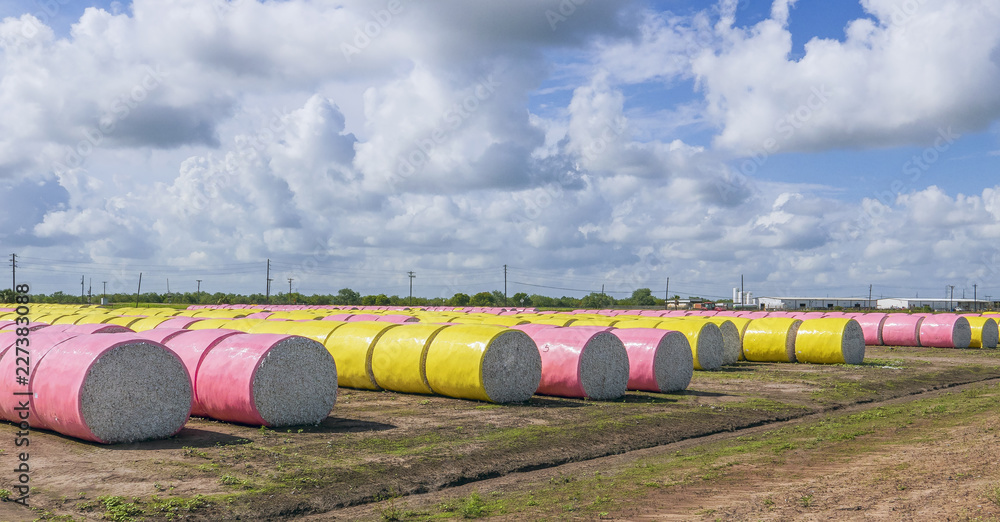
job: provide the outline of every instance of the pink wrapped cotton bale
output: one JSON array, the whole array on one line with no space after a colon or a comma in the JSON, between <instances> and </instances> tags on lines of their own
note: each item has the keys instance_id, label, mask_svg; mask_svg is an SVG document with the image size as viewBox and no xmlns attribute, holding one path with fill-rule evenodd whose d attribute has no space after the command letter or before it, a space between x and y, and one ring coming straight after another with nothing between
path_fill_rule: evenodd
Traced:
<instances>
[{"instance_id":1,"label":"pink wrapped cotton bale","mask_svg":"<svg viewBox=\"0 0 1000 522\"><path fill-rule=\"evenodd\" d=\"M628 354L622 341L612 334L604 331L594 331L586 327L575 328L566 327L541 330L527 334L536 342L542 360L542 374L537 393L547 395L580 398L588 397L593 399L608 400L619 398L626 393L629 376L629 365Z\"/></svg>"},{"instance_id":2,"label":"pink wrapped cotton bale","mask_svg":"<svg viewBox=\"0 0 1000 522\"><path fill-rule=\"evenodd\" d=\"M881 332L883 345L888 346L902 346L915 347L920 346L920 326L925 318L923 317L899 313L888 314L888 316L882 324Z\"/></svg>"},{"instance_id":3,"label":"pink wrapped cotton bale","mask_svg":"<svg viewBox=\"0 0 1000 522\"><path fill-rule=\"evenodd\" d=\"M511 326L510 328L522 331L530 335L536 332L554 328L561 328L563 327L547 324L543 324L528 323Z\"/></svg>"},{"instance_id":4,"label":"pink wrapped cotton bale","mask_svg":"<svg viewBox=\"0 0 1000 522\"><path fill-rule=\"evenodd\" d=\"M629 359L629 377L627 385L628 390L639 390L666 393L685 390L693 377L693 356L687 339L681 332L651 328L632 328L630 329L616 329L611 332L624 344Z\"/></svg>"},{"instance_id":5,"label":"pink wrapped cotton bale","mask_svg":"<svg viewBox=\"0 0 1000 522\"><path fill-rule=\"evenodd\" d=\"M205 355L220 342L228 337L242 333L234 330L188 330L189 333L168 338L163 344L176 353L189 373L193 389L193 400L191 416L207 417L207 413L200 400L197 385L197 375Z\"/></svg>"},{"instance_id":6,"label":"pink wrapped cotton bale","mask_svg":"<svg viewBox=\"0 0 1000 522\"><path fill-rule=\"evenodd\" d=\"M184 329L175 329L158 328L139 332L137 332L133 335L159 343L165 344L170 340L179 335L187 333L192 333L195 331ZM192 372L192 378L194 375Z\"/></svg>"},{"instance_id":7,"label":"pink wrapped cotton bale","mask_svg":"<svg viewBox=\"0 0 1000 522\"><path fill-rule=\"evenodd\" d=\"M972 335L969 321L963 316L951 314L938 314L925 317L919 327L919 341L921 346L944 348L968 348L970 344Z\"/></svg>"},{"instance_id":8,"label":"pink wrapped cotton bale","mask_svg":"<svg viewBox=\"0 0 1000 522\"><path fill-rule=\"evenodd\" d=\"M112 324L62 324L50 326L47 330L47 333L64 332L77 335L90 334L135 333L130 328Z\"/></svg>"},{"instance_id":9,"label":"pink wrapped cotton bale","mask_svg":"<svg viewBox=\"0 0 1000 522\"><path fill-rule=\"evenodd\" d=\"M873 313L871 314L855 314L854 318L862 328L864 338L866 345L873 346L883 345L882 330L883 325L889 314L879 313Z\"/></svg>"},{"instance_id":10,"label":"pink wrapped cotton bale","mask_svg":"<svg viewBox=\"0 0 1000 522\"><path fill-rule=\"evenodd\" d=\"M301 336L274 334L241 334L225 337L204 355L195 378L197 399L207 416L220 420L253 425L282 426L317 424L328 416L336 401L337 387L337 371L334 359L321 343Z\"/></svg>"},{"instance_id":11,"label":"pink wrapped cotton bale","mask_svg":"<svg viewBox=\"0 0 1000 522\"><path fill-rule=\"evenodd\" d=\"M69 436L100 443L121 443L169 437L182 429L190 413L192 402L192 388L188 373L177 355L163 345L124 333L109 335L78 335L54 345L36 364L31 383L37 415L33 423Z\"/></svg>"},{"instance_id":12,"label":"pink wrapped cotton bale","mask_svg":"<svg viewBox=\"0 0 1000 522\"><path fill-rule=\"evenodd\" d=\"M378 322L388 322L400 324L407 323L420 322L416 317L407 315L399 314L387 314L379 316L374 320Z\"/></svg>"}]
</instances>

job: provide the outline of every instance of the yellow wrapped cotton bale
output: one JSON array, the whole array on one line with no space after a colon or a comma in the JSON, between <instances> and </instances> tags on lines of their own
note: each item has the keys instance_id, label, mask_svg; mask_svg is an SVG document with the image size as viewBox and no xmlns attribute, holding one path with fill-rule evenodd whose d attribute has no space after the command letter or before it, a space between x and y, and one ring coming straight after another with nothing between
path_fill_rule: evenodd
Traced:
<instances>
[{"instance_id":1,"label":"yellow wrapped cotton bale","mask_svg":"<svg viewBox=\"0 0 1000 522\"><path fill-rule=\"evenodd\" d=\"M803 321L794 318L778 317L769 317L751 320L744 331L743 342L743 352L746 360L757 362L796 362L796 335Z\"/></svg>"},{"instance_id":2,"label":"yellow wrapped cotton bale","mask_svg":"<svg viewBox=\"0 0 1000 522\"><path fill-rule=\"evenodd\" d=\"M131 329L131 326L140 320L145 319L144 317L126 316L121 316L110 319L102 324L113 324L125 327Z\"/></svg>"},{"instance_id":3,"label":"yellow wrapped cotton bale","mask_svg":"<svg viewBox=\"0 0 1000 522\"><path fill-rule=\"evenodd\" d=\"M693 369L698 370L719 370L723 364L724 342L720 328L715 324L707 321L702 318L670 318L660 322L655 328L681 332L687 338L692 350L693 360Z\"/></svg>"},{"instance_id":4,"label":"yellow wrapped cotton bale","mask_svg":"<svg viewBox=\"0 0 1000 522\"><path fill-rule=\"evenodd\" d=\"M139 318L139 320L131 323L128 327L136 332L140 332L150 330L155 328L160 324L170 319L170 316L155 316L153 317ZM105 323L115 319L114 317L102 321Z\"/></svg>"},{"instance_id":5,"label":"yellow wrapped cotton bale","mask_svg":"<svg viewBox=\"0 0 1000 522\"><path fill-rule=\"evenodd\" d=\"M731 365L742 359L742 344L741 331L731 319L727 317L704 317L707 321L717 325L720 329L723 339L723 365Z\"/></svg>"},{"instance_id":6,"label":"yellow wrapped cotton bale","mask_svg":"<svg viewBox=\"0 0 1000 522\"><path fill-rule=\"evenodd\" d=\"M407 393L434 394L427 380L425 371L427 352L431 342L439 332L452 326L437 324L411 323L401 325L386 332L377 340L373 349L371 361L372 372L377 386L388 390Z\"/></svg>"},{"instance_id":7,"label":"yellow wrapped cotton bale","mask_svg":"<svg viewBox=\"0 0 1000 522\"><path fill-rule=\"evenodd\" d=\"M325 345L328 339L336 329L348 323L343 321L277 321L261 320L248 327L247 333L264 333L297 335L315 340ZM242 319L234 321L251 321ZM229 326L229 328L240 329Z\"/></svg>"},{"instance_id":8,"label":"yellow wrapped cotton bale","mask_svg":"<svg viewBox=\"0 0 1000 522\"><path fill-rule=\"evenodd\" d=\"M598 319L600 318L592 318L590 319L582 319L576 320L569 324L569 326L589 326L612 327L616 325L620 320L609 318Z\"/></svg>"},{"instance_id":9,"label":"yellow wrapped cotton bale","mask_svg":"<svg viewBox=\"0 0 1000 522\"><path fill-rule=\"evenodd\" d=\"M253 327L266 321L263 319L258 319L238 318L240 319L224 320L223 321L221 328L240 331L249 333Z\"/></svg>"},{"instance_id":10,"label":"yellow wrapped cotton bale","mask_svg":"<svg viewBox=\"0 0 1000 522\"><path fill-rule=\"evenodd\" d=\"M615 328L655 328L664 320L660 318L642 318L638 319L634 319L622 320L615 324Z\"/></svg>"},{"instance_id":11,"label":"yellow wrapped cotton bale","mask_svg":"<svg viewBox=\"0 0 1000 522\"><path fill-rule=\"evenodd\" d=\"M337 365L338 373L338 386L374 390L379 390L372 371L372 355L373 349L380 337L388 330L400 326L394 323L366 321L349 322L336 328L324 344L333 357Z\"/></svg>"},{"instance_id":12,"label":"yellow wrapped cotton bale","mask_svg":"<svg viewBox=\"0 0 1000 522\"><path fill-rule=\"evenodd\" d=\"M69 325L74 324L82 318L83 316L75 314L65 315L54 320L49 324L56 325Z\"/></svg>"},{"instance_id":13,"label":"yellow wrapped cotton bale","mask_svg":"<svg viewBox=\"0 0 1000 522\"><path fill-rule=\"evenodd\" d=\"M107 314L88 314L80 316L74 324L82 325L87 324L104 324L109 320L119 316Z\"/></svg>"},{"instance_id":14,"label":"yellow wrapped cotton bale","mask_svg":"<svg viewBox=\"0 0 1000 522\"><path fill-rule=\"evenodd\" d=\"M503 327L486 325L455 325L440 331L431 342L426 355L425 374L429 385L435 393L451 397L501 403L526 401L535 393L541 380L541 357L534 341L524 332Z\"/></svg>"},{"instance_id":15,"label":"yellow wrapped cotton bale","mask_svg":"<svg viewBox=\"0 0 1000 522\"><path fill-rule=\"evenodd\" d=\"M965 316L969 323L972 335L969 348L996 348L998 344L998 327L997 323L993 318L987 317Z\"/></svg>"},{"instance_id":16,"label":"yellow wrapped cotton bale","mask_svg":"<svg viewBox=\"0 0 1000 522\"><path fill-rule=\"evenodd\" d=\"M859 323L853 319L847 318L820 318L804 320L799 327L795 340L795 354L797 362L828 364L862 364L865 353L865 344L863 331Z\"/></svg>"},{"instance_id":17,"label":"yellow wrapped cotton bale","mask_svg":"<svg viewBox=\"0 0 1000 522\"><path fill-rule=\"evenodd\" d=\"M232 321L232 319L222 318L213 318L209 319L204 319L191 324L185 328L189 330L199 330L222 329L229 329L226 325Z\"/></svg>"},{"instance_id":18,"label":"yellow wrapped cotton bale","mask_svg":"<svg viewBox=\"0 0 1000 522\"><path fill-rule=\"evenodd\" d=\"M568 326L577 320L571 316L553 315L543 315L535 318L529 318L528 321L532 324L544 324L556 326Z\"/></svg>"},{"instance_id":19,"label":"yellow wrapped cotton bale","mask_svg":"<svg viewBox=\"0 0 1000 522\"><path fill-rule=\"evenodd\" d=\"M528 320L512 316L495 316L491 318L483 320L482 324L501 326L515 326L523 324L528 324Z\"/></svg>"}]
</instances>

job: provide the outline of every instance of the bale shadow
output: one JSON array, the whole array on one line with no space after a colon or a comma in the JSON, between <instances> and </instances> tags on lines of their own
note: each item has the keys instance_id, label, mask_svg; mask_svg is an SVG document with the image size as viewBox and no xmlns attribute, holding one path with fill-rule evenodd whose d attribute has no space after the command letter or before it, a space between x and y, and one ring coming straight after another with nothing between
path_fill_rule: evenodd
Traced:
<instances>
[{"instance_id":1,"label":"bale shadow","mask_svg":"<svg viewBox=\"0 0 1000 522\"><path fill-rule=\"evenodd\" d=\"M666 404L678 402L678 399L670 398L669 395L677 394L682 392L663 393L651 392L645 392L643 393L628 393L623 397L614 401L632 404L647 404L651 403L658 404Z\"/></svg>"},{"instance_id":2,"label":"bale shadow","mask_svg":"<svg viewBox=\"0 0 1000 522\"><path fill-rule=\"evenodd\" d=\"M693 390L688 389L680 392L675 392L679 395L685 395L701 397L727 397L731 394L722 393Z\"/></svg>"},{"instance_id":3,"label":"bale shadow","mask_svg":"<svg viewBox=\"0 0 1000 522\"><path fill-rule=\"evenodd\" d=\"M317 426L303 426L296 428L292 428L294 432L301 429L303 433L343 433L374 432L395 429L397 426L391 424L358 420L330 416L325 419Z\"/></svg>"},{"instance_id":4,"label":"bale shadow","mask_svg":"<svg viewBox=\"0 0 1000 522\"><path fill-rule=\"evenodd\" d=\"M156 450L163 449L200 448L223 446L230 446L247 444L253 441L246 438L219 432L194 428L186 427L170 438L156 440L128 443L106 444L84 441L68 436L60 436L67 440L86 444L96 447L114 450Z\"/></svg>"}]
</instances>

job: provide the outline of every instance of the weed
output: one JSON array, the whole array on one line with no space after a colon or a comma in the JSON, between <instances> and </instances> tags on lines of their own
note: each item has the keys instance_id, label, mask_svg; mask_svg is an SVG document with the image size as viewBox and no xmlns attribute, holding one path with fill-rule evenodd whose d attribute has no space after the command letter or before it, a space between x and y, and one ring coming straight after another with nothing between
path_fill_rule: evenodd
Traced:
<instances>
[{"instance_id":1,"label":"weed","mask_svg":"<svg viewBox=\"0 0 1000 522\"><path fill-rule=\"evenodd\" d=\"M1000 484L992 484L988 489L986 495L987 499L1000 507Z\"/></svg>"},{"instance_id":2,"label":"weed","mask_svg":"<svg viewBox=\"0 0 1000 522\"><path fill-rule=\"evenodd\" d=\"M807 495L803 496L798 499L798 503L803 507L807 508L811 506L812 504L813 499L813 495Z\"/></svg>"},{"instance_id":3,"label":"weed","mask_svg":"<svg viewBox=\"0 0 1000 522\"><path fill-rule=\"evenodd\" d=\"M0 489L0 499L5 500L9 499L12 494L13 493L9 490L5 489Z\"/></svg>"},{"instance_id":4,"label":"weed","mask_svg":"<svg viewBox=\"0 0 1000 522\"><path fill-rule=\"evenodd\" d=\"M182 448L184 456L193 457L198 457L211 460L211 457L205 452L192 447L184 446Z\"/></svg>"}]
</instances>

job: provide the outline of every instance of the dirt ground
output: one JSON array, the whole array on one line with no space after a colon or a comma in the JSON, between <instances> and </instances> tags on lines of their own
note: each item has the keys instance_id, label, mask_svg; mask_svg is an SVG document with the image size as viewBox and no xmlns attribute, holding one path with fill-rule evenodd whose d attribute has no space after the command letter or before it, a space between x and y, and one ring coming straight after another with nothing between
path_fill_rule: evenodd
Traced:
<instances>
[{"instance_id":1,"label":"dirt ground","mask_svg":"<svg viewBox=\"0 0 1000 522\"><path fill-rule=\"evenodd\" d=\"M741 363L718 372L697 372L688 391L676 394L629 393L625 400L604 402L537 397L524 404L502 406L437 397L341 389L333 414L319 426L276 431L193 418L174 439L104 447L37 430L31 434L31 510L8 503L0 504L0 520L69 519L297 519L310 520L379 518L380 499L397 496L411 505L434 506L448 497L483 488L515 493L530 490L532 482L582 469L596 469L742 436L827 414L910 400L1000 377L1000 354L992 350L954 350L870 347L863 366ZM1000 410L949 430L948 440L916 441L882 447L860 460L796 449L775 465L734 465L720 481L653 489L607 513L570 513L566 518L774 520L800 519L987 520L1000 516L1000 507L983 492L1000 483L997 442ZM16 426L1 424L0 428L0 489L14 481ZM493 513L503 518L525 518L520 514Z\"/></svg>"}]
</instances>

